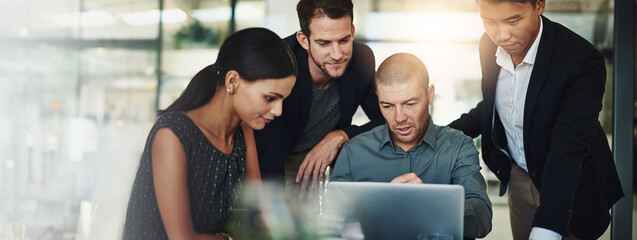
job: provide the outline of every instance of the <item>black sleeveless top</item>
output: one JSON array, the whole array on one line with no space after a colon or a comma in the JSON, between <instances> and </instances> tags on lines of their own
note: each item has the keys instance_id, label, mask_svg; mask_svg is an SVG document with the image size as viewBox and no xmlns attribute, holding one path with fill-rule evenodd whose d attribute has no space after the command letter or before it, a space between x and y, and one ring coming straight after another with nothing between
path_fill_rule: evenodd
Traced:
<instances>
[{"instance_id":1,"label":"black sleeveless top","mask_svg":"<svg viewBox=\"0 0 637 240\"><path fill-rule=\"evenodd\" d=\"M186 154L189 195L192 220L195 231L199 233L221 233L229 216L230 210L242 187L245 177L245 161L246 151L244 133L239 129L234 136L234 147L231 154L227 155L215 148L191 119L181 112L168 112L159 117L149 134L133 186L128 205L123 235L123 239L168 239L159 211L154 188L151 154L152 142L157 131L162 128L168 128L177 136L183 147Z\"/></svg>"}]
</instances>

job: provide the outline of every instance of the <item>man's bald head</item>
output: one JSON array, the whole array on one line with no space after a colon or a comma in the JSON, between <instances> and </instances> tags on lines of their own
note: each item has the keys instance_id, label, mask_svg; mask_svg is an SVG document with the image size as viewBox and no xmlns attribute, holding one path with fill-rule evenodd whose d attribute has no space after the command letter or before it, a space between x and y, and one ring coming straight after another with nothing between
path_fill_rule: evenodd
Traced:
<instances>
[{"instance_id":1,"label":"man's bald head","mask_svg":"<svg viewBox=\"0 0 637 240\"><path fill-rule=\"evenodd\" d=\"M405 83L411 80L417 80L426 88L429 84L429 78L427 69L423 62L417 57L411 54L405 53L398 53L389 57L381 63L375 75L375 81L376 85L387 85L391 86Z\"/></svg>"},{"instance_id":2,"label":"man's bald head","mask_svg":"<svg viewBox=\"0 0 637 240\"><path fill-rule=\"evenodd\" d=\"M424 135L428 127L429 111L429 107L433 102L435 91L434 85L429 85L428 73L426 67L416 56L405 53L399 53L388 57L379 67L375 75L376 91L378 97L380 110L390 130L392 142L401 148L406 151L417 145Z\"/></svg>"}]
</instances>

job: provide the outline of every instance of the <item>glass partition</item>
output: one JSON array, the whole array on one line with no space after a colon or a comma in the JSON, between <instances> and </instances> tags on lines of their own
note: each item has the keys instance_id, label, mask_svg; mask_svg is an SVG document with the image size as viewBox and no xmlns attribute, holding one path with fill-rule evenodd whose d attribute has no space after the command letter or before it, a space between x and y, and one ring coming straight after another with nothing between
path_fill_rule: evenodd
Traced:
<instances>
[{"instance_id":1,"label":"glass partition","mask_svg":"<svg viewBox=\"0 0 637 240\"><path fill-rule=\"evenodd\" d=\"M147 24L138 25L124 20L128 14L158 6L157 1L120 1L116 2L68 0L42 1L0 1L0 53L0 128L3 133L0 137L0 230L0 236L21 236L18 225L26 226L24 236L30 239L87 239L90 232L93 239L117 239L134 173L138 164L146 134L154 120L157 79L156 73L158 18Z\"/></svg>"}]
</instances>

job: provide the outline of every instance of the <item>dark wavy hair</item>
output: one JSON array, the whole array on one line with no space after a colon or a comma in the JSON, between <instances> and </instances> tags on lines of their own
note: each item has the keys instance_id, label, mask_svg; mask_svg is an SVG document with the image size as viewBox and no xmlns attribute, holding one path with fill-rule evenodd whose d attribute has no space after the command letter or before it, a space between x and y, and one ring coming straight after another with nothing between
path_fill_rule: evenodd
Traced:
<instances>
[{"instance_id":1,"label":"dark wavy hair","mask_svg":"<svg viewBox=\"0 0 637 240\"><path fill-rule=\"evenodd\" d=\"M217 87L225 83L225 76L229 70L236 70L244 80L253 81L261 79L281 79L292 75L297 76L298 74L295 58L286 43L276 33L264 28L248 28L236 32L228 37L221 46L215 63L206 67L198 72L192 79L186 88L178 98L168 107L164 110L159 111L159 115L172 111L188 111L202 106L209 102L215 94Z\"/></svg>"},{"instance_id":2,"label":"dark wavy hair","mask_svg":"<svg viewBox=\"0 0 637 240\"><path fill-rule=\"evenodd\" d=\"M309 37L311 33L309 27L312 18L316 18L326 16L332 19L337 19L346 16L350 16L353 22L353 4L351 0L300 0L297 5L297 13L301 29L302 32Z\"/></svg>"}]
</instances>

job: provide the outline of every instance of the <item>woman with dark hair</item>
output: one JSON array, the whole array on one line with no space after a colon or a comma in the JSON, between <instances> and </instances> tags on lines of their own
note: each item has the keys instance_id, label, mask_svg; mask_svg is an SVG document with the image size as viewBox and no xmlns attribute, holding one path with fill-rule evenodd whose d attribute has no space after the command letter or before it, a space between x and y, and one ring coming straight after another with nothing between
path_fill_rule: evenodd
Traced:
<instances>
[{"instance_id":1,"label":"woman with dark hair","mask_svg":"<svg viewBox=\"0 0 637 240\"><path fill-rule=\"evenodd\" d=\"M195 75L179 98L160 114L149 134L130 197L122 239L230 239L222 230L229 216L231 206L238 196L245 179L260 179L256 150L252 129L263 129L265 125L281 114L283 99L289 95L295 82L297 71L295 59L287 46L275 33L263 28L252 28L239 31L228 37L220 48L216 63L206 67Z\"/></svg>"}]
</instances>

